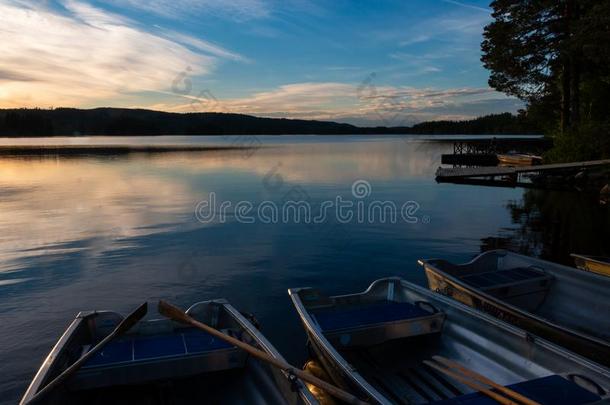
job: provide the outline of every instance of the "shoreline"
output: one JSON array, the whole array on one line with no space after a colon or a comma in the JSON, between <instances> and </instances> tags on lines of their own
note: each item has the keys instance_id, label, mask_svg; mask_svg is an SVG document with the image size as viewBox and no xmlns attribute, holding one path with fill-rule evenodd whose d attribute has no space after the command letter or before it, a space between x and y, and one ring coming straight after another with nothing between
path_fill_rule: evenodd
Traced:
<instances>
[{"instance_id":1,"label":"shoreline","mask_svg":"<svg viewBox=\"0 0 610 405\"><path fill-rule=\"evenodd\" d=\"M201 146L191 145L187 146L175 145L144 146L136 145L0 145L0 156L35 156L58 155L66 156L89 155L125 155L133 153L143 153L148 154L178 152L217 152L237 150L246 150L253 149L252 147L238 146Z\"/></svg>"},{"instance_id":2,"label":"shoreline","mask_svg":"<svg viewBox=\"0 0 610 405\"><path fill-rule=\"evenodd\" d=\"M16 136L0 134L0 139L32 139L55 138L70 138L74 139L83 138L101 138L105 137L122 138L139 138L150 137L154 138L167 137L224 137L228 138L250 136L290 137L295 136L343 136L347 137L352 136L393 136L391 137L402 136L409 137L414 136L419 137L423 136L438 137L482 137L480 138L491 137L502 138L504 137L529 139L546 136L543 134L474 134L462 133L458 134L444 133L381 133L371 132L369 133L285 133L281 134L265 133L258 133L210 134L112 134L80 134L76 135L72 134L60 135L38 135Z\"/></svg>"}]
</instances>

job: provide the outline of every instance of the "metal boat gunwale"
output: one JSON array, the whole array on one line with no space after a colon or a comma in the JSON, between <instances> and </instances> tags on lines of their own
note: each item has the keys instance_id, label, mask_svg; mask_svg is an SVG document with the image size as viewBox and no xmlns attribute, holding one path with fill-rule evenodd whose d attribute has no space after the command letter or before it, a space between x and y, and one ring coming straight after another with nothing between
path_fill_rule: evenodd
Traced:
<instances>
[{"instance_id":1,"label":"metal boat gunwale","mask_svg":"<svg viewBox=\"0 0 610 405\"><path fill-rule=\"evenodd\" d=\"M579 254L573 254L575 253L569 255L572 256L570 257L583 259L585 260L594 262L600 264L606 265L610 265L610 258L609 258L602 256L589 255ZM606 259L606 261L602 260L598 260L601 259Z\"/></svg>"},{"instance_id":2,"label":"metal boat gunwale","mask_svg":"<svg viewBox=\"0 0 610 405\"><path fill-rule=\"evenodd\" d=\"M319 326L313 320L299 295L300 291L312 289L304 286L304 288L292 288L288 291L294 305L298 312L310 338L314 340L314 344L331 356L331 359L344 375L367 393L372 394L371 398L382 404L392 404L389 400L368 382L338 351L327 339ZM516 326L448 297L409 282L399 277L388 277L373 281L365 291L359 293L333 296L328 298L339 298L364 295L377 285L381 283L399 282L401 286L412 290L416 293L429 298L432 302L436 301L453 308L465 315L470 316L480 321L487 323L490 327L498 329L519 339L530 340L530 333ZM610 379L610 369L603 366L585 357L570 351L554 343L542 338L537 338L530 343L565 358L607 378Z\"/></svg>"},{"instance_id":3,"label":"metal boat gunwale","mask_svg":"<svg viewBox=\"0 0 610 405\"><path fill-rule=\"evenodd\" d=\"M385 404L390 404L381 393L370 384L351 364L347 362L328 340L323 334L321 329L311 317L308 311L299 296L299 292L310 289L312 287L304 287L300 288L292 288L288 289L288 293L299 315L304 322L306 329L317 338L317 343L321 345L321 349L325 351L332 359L352 381L364 390L366 394L380 403ZM372 290L377 282L382 283L384 279L373 281L364 292L360 293L335 296L338 298L344 298L364 294Z\"/></svg>"},{"instance_id":4,"label":"metal boat gunwale","mask_svg":"<svg viewBox=\"0 0 610 405\"><path fill-rule=\"evenodd\" d=\"M571 254L571 256L574 260L576 267L580 270L597 274L599 274L606 277L610 277L610 257L593 255Z\"/></svg>"},{"instance_id":5,"label":"metal boat gunwale","mask_svg":"<svg viewBox=\"0 0 610 405\"><path fill-rule=\"evenodd\" d=\"M499 328L518 336L523 339L528 339L532 336L528 332L516 326L495 317L491 315L477 310L467 305L442 295L420 286L410 283L405 280L401 279L401 284L405 284L418 292L438 300L450 306L454 306L471 315L491 323L493 327ZM536 338L535 344L574 360L587 365L586 366L610 377L610 369L607 368L593 361L586 357L579 355L552 342L542 338Z\"/></svg>"},{"instance_id":6,"label":"metal boat gunwale","mask_svg":"<svg viewBox=\"0 0 610 405\"><path fill-rule=\"evenodd\" d=\"M267 338L233 306L225 300L226 303L224 305L227 310L242 327L249 332L250 335L255 339L257 343L262 349L273 357L282 361L286 361L279 351L275 348ZM311 404L317 404L318 402L313 396L302 380L298 379L295 380L298 385L300 390L300 395L304 402ZM286 379L290 380L290 374L284 370L280 370Z\"/></svg>"},{"instance_id":7,"label":"metal boat gunwale","mask_svg":"<svg viewBox=\"0 0 610 405\"><path fill-rule=\"evenodd\" d=\"M477 289L473 289L466 284L461 282L456 278L443 272L442 277L456 288L466 291L471 295L489 301L493 301L499 307L503 307L506 312L531 318L549 325L556 329L558 329L565 333L577 336L584 339L591 340L599 340L600 343L604 343L604 341L592 336L583 334L575 330L555 323L551 320L541 317L531 312L526 311L504 301L499 300L491 295L484 293Z\"/></svg>"},{"instance_id":8,"label":"metal boat gunwale","mask_svg":"<svg viewBox=\"0 0 610 405\"><path fill-rule=\"evenodd\" d=\"M459 288L474 296L489 302L493 302L496 306L505 308L506 312L510 312L514 315L532 319L536 321L550 326L566 334L574 336L584 340L588 340L600 345L610 348L610 343L598 337L583 333L575 329L558 324L552 320L540 316L532 312L527 311L500 299L497 298L463 282L458 278L438 268L429 262L443 259L421 259L418 261L423 267L426 272L430 271L445 279ZM532 261L545 263L545 261L516 253L501 249L481 253L466 263L459 264L459 266L467 266L476 263L481 257L491 254L510 254ZM566 271L581 272L578 269L563 266L562 271ZM594 278L598 277L601 281L605 276L592 272L587 272Z\"/></svg>"},{"instance_id":9,"label":"metal boat gunwale","mask_svg":"<svg viewBox=\"0 0 610 405\"><path fill-rule=\"evenodd\" d=\"M40 390L42 384L47 378L52 366L63 349L66 348L69 341L73 336L76 331L88 317L100 313L117 313L112 311L81 311L70 324L62 334L46 357L33 378L20 401L20 405L26 403Z\"/></svg>"},{"instance_id":10,"label":"metal boat gunwale","mask_svg":"<svg viewBox=\"0 0 610 405\"><path fill-rule=\"evenodd\" d=\"M20 401L20 405L26 403L42 388L41 384L46 382L49 374L52 370L56 360L63 350L68 348L69 342L79 328L85 326L83 323L92 316L103 314L111 314L123 319L124 317L118 312L106 310L101 310L97 311L80 311L55 344L38 370ZM225 299L202 300L193 304L186 310L187 315L191 313L198 307L204 305L216 304L222 307L240 327L245 332L253 339L254 343L271 356L283 360L285 359L279 352L261 332L233 306ZM288 384L297 384L298 394L304 404L314 405L319 403L318 402L300 379L291 380L289 374L283 370L279 370L286 379ZM163 358L169 358L177 356L163 356ZM162 318L155 318L150 321L158 320ZM275 379L273 375L269 377Z\"/></svg>"},{"instance_id":11,"label":"metal boat gunwale","mask_svg":"<svg viewBox=\"0 0 610 405\"><path fill-rule=\"evenodd\" d=\"M509 331L513 334L525 339L531 338L529 332L516 326L495 317L489 314L485 313L453 299L407 281L399 277L387 277L373 281L369 287L364 291L360 293L332 296L338 298L351 296L364 295L377 283L392 281L399 281L401 285L405 285L419 293L440 301L450 306L455 306L474 317L481 318L499 328ZM535 343L561 354L577 360L582 363L586 363L591 367L602 371L610 377L610 368L607 368L587 358L562 347L550 341L543 338L537 338ZM307 287L291 289L289 291L297 292L301 290L307 289ZM309 320L312 321L311 317L308 315ZM315 328L321 332L321 329ZM341 355L337 352L340 357Z\"/></svg>"}]
</instances>

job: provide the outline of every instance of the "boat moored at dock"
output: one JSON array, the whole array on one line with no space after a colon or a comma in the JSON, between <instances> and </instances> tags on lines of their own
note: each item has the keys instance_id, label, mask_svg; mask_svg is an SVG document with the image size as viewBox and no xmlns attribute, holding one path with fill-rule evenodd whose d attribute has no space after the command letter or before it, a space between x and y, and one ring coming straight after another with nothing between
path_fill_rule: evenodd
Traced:
<instances>
[{"instance_id":1,"label":"boat moored at dock","mask_svg":"<svg viewBox=\"0 0 610 405\"><path fill-rule=\"evenodd\" d=\"M607 296L610 291L610 278L503 250L495 250L483 253L468 263L457 265L441 259L419 260L420 264L424 267L430 289L451 297L470 306L488 313L537 335L608 366L610 362L610 303Z\"/></svg>"},{"instance_id":2,"label":"boat moored at dock","mask_svg":"<svg viewBox=\"0 0 610 405\"><path fill-rule=\"evenodd\" d=\"M579 356L543 339L535 338L522 330L442 295L398 278L388 278L374 281L363 293L335 296L327 296L312 288L293 288L288 291L305 329L313 352L336 383L373 403L386 404L441 403L445 404L486 403L487 397L467 383L441 370L438 361L460 365L541 404L569 403L574 404L594 403L608 398L610 383L610 370L588 359Z\"/></svg>"},{"instance_id":3,"label":"boat moored at dock","mask_svg":"<svg viewBox=\"0 0 610 405\"><path fill-rule=\"evenodd\" d=\"M529 166L538 165L542 163L542 157L535 155L530 154L514 153L508 153L506 154L498 154L497 158L500 164L500 165L511 166Z\"/></svg>"},{"instance_id":4,"label":"boat moored at dock","mask_svg":"<svg viewBox=\"0 0 610 405\"><path fill-rule=\"evenodd\" d=\"M86 361L72 376L37 403L54 404L109 404L113 403L138 404L198 404L203 403L226 404L317 404L316 400L301 381L263 362L221 339L198 329L166 319L142 320L123 335L112 339ZM27 404L48 384L110 333L124 319L119 313L108 311L80 312L47 357L21 400L21 404ZM195 319L253 346L274 358L284 360L280 354L249 320L223 299L196 303L186 313Z\"/></svg>"}]
</instances>

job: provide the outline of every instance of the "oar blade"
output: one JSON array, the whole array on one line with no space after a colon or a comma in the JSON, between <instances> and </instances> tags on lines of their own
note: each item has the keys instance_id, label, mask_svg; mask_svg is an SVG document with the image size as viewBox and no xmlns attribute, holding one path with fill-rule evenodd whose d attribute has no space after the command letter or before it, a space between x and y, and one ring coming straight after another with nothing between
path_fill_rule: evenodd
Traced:
<instances>
[{"instance_id":1,"label":"oar blade","mask_svg":"<svg viewBox=\"0 0 610 405\"><path fill-rule=\"evenodd\" d=\"M148 306L146 302L141 305L133 312L129 315L118 325L114 334L118 335L122 334L130 329L144 317L147 313Z\"/></svg>"},{"instance_id":2,"label":"oar blade","mask_svg":"<svg viewBox=\"0 0 610 405\"><path fill-rule=\"evenodd\" d=\"M158 304L158 312L162 315L175 321L185 323L187 324L190 323L190 318L182 309L167 302L162 300L160 300Z\"/></svg>"}]
</instances>

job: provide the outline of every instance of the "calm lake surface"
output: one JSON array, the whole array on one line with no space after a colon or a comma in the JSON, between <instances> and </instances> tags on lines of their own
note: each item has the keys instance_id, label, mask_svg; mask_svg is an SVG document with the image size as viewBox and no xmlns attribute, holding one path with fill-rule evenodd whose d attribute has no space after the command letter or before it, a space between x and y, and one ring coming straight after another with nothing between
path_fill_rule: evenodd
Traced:
<instances>
[{"instance_id":1,"label":"calm lake surface","mask_svg":"<svg viewBox=\"0 0 610 405\"><path fill-rule=\"evenodd\" d=\"M363 291L373 279L396 275L423 285L425 277L416 259L438 257L464 262L483 250L500 246L568 264L570 252L610 255L610 214L598 204L597 196L570 192L554 192L435 183L434 174L442 153L452 152L452 142L438 142L442 138L375 136L260 136L256 137L132 137L0 139L0 145L92 145L226 145L255 147L243 150L128 154L119 156L0 157L0 392L1 403L13 403L20 397L50 348L80 310L107 309L127 313L144 301L153 303L162 298L186 307L197 301L225 297L240 310L255 313L266 335L290 361L302 364L307 355L304 334L286 292L289 287L315 286L330 294ZM338 197L355 202L391 201L398 207L407 202L416 203L407 222L401 218L341 221L331 218L319 224L288 221L244 223L234 208L238 201L248 201L255 207L266 201L280 205L288 200L306 200L313 208ZM209 201L211 192L219 202L232 202L224 220L200 221L194 212L201 201Z\"/></svg>"}]
</instances>

